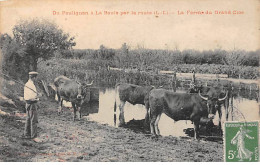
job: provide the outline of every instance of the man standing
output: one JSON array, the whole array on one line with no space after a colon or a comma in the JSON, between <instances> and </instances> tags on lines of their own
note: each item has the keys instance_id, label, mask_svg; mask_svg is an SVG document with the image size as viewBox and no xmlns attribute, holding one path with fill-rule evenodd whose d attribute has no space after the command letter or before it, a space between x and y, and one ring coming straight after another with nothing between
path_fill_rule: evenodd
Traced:
<instances>
[{"instance_id":1,"label":"man standing","mask_svg":"<svg viewBox=\"0 0 260 165\"><path fill-rule=\"evenodd\" d=\"M27 83L25 84L24 89L24 99L26 103L26 114L27 114L25 127L24 132L25 139L26 138L36 138L37 134L37 125L38 121L37 108L37 103L39 100L37 93L37 91L34 83L38 74L37 72L29 72L29 79Z\"/></svg>"}]
</instances>

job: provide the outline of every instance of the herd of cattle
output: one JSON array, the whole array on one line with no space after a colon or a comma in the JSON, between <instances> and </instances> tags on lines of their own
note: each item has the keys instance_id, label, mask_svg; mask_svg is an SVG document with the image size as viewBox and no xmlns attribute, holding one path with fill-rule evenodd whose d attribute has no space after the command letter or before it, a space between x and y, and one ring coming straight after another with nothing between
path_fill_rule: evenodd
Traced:
<instances>
[{"instance_id":1,"label":"herd of cattle","mask_svg":"<svg viewBox=\"0 0 260 165\"><path fill-rule=\"evenodd\" d=\"M126 102L134 105L137 104L141 104L145 106L147 112L145 119L145 123L150 126L150 130L152 134L156 135L160 134L158 127L158 124L162 113L164 113L175 121L184 120L191 120L194 125L195 139L199 138L199 129L200 125L205 125L211 121L218 111L219 117L219 125L221 128L221 118L222 114L221 110L221 106L224 105L226 112L226 119L229 111L227 109L229 101L228 92L220 88L208 87L196 87L186 93L179 93L164 89L157 89L153 86L141 86L123 83L119 83L115 85L116 96L114 106L115 113L118 106L120 111L119 120L119 125L121 126L125 124L124 113L124 106ZM60 113L62 109L62 104L63 100L71 102L74 109L74 114L73 119L75 120L77 110L79 113L79 120L81 117L81 112L80 108L84 101L89 86L91 86L93 82L89 84L81 83L63 76L59 76L54 81L60 107L58 113Z\"/></svg>"}]
</instances>

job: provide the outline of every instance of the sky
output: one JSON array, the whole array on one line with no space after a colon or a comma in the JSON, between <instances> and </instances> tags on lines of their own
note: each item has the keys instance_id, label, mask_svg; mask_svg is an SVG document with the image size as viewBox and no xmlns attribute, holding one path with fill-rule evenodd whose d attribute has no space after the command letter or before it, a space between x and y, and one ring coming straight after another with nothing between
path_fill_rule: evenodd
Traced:
<instances>
[{"instance_id":1,"label":"sky","mask_svg":"<svg viewBox=\"0 0 260 165\"><path fill-rule=\"evenodd\" d=\"M24 0L17 1L11 0L0 1L0 32L5 33L12 34L12 28L20 20L38 18L48 19L54 22L66 32L70 33L71 36L75 36L77 45L73 48L82 49L98 49L102 43L107 48L120 48L124 42L132 48L142 47L152 49L177 49L182 50L186 49L207 50L220 48L227 50L237 49L252 50L260 49L260 1L258 0L192 0L138 0L97 0L93 1L85 0L67 0L63 1L57 0L34 1ZM63 12L84 12L88 15L67 15ZM104 12L118 12L118 15L108 15ZM208 11L213 14L204 14Z\"/></svg>"}]
</instances>

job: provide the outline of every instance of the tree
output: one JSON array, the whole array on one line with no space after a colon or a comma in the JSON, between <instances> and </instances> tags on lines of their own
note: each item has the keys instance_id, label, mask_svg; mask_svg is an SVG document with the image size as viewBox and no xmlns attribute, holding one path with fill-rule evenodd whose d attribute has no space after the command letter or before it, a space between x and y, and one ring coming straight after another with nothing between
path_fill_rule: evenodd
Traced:
<instances>
[{"instance_id":1,"label":"tree","mask_svg":"<svg viewBox=\"0 0 260 165\"><path fill-rule=\"evenodd\" d=\"M259 65L260 51L260 49L259 49L255 51L251 51L247 53L246 59L243 64L243 65L248 66L254 66L258 67Z\"/></svg>"},{"instance_id":2,"label":"tree","mask_svg":"<svg viewBox=\"0 0 260 165\"><path fill-rule=\"evenodd\" d=\"M11 35L10 37L6 32L5 34L1 34L0 39L0 47L1 49L6 45L11 43L12 41Z\"/></svg>"},{"instance_id":3,"label":"tree","mask_svg":"<svg viewBox=\"0 0 260 165\"><path fill-rule=\"evenodd\" d=\"M124 54L128 55L130 47L131 46L129 46L125 43L123 44L122 45L120 50L122 51L123 55Z\"/></svg>"},{"instance_id":4,"label":"tree","mask_svg":"<svg viewBox=\"0 0 260 165\"><path fill-rule=\"evenodd\" d=\"M239 76L238 76L240 79L240 75L242 68L243 63L246 61L246 51L242 50L240 50L234 49L234 50L227 52L226 58L224 59L224 63L227 65L229 65L229 70L228 77L234 77L234 75L236 75L234 68L234 66L238 66L239 68Z\"/></svg>"},{"instance_id":5,"label":"tree","mask_svg":"<svg viewBox=\"0 0 260 165\"><path fill-rule=\"evenodd\" d=\"M101 59L108 60L112 60L114 58L115 54L115 50L106 48L104 45L100 45L100 49L98 51L98 57Z\"/></svg>"},{"instance_id":6,"label":"tree","mask_svg":"<svg viewBox=\"0 0 260 165\"><path fill-rule=\"evenodd\" d=\"M64 33L62 29L61 29L54 23L44 19L33 19L31 20L23 20L14 26L13 30L14 40L18 43L24 47L26 47L26 57L28 61L29 70L37 70L37 64L39 61L39 59L45 60L53 56L54 51L59 50L73 49L71 48L77 44L74 41L74 37L70 37L69 33Z\"/></svg>"},{"instance_id":7,"label":"tree","mask_svg":"<svg viewBox=\"0 0 260 165\"><path fill-rule=\"evenodd\" d=\"M225 59L225 61L226 59L225 64L229 65L238 66L242 66L246 59L246 51L242 50L238 50L234 49L234 50L228 52Z\"/></svg>"},{"instance_id":8,"label":"tree","mask_svg":"<svg viewBox=\"0 0 260 165\"><path fill-rule=\"evenodd\" d=\"M123 44L122 44L121 48L117 51L117 55L115 59L116 59L116 66L119 67L124 68L122 67L127 67L130 60L129 52L130 48L130 46L129 46L125 43Z\"/></svg>"},{"instance_id":9,"label":"tree","mask_svg":"<svg viewBox=\"0 0 260 165\"><path fill-rule=\"evenodd\" d=\"M18 43L14 40L7 34L3 34L0 36L1 52L1 64L2 72L16 79L20 79L24 80L24 78L28 78L24 76L23 72L28 71L25 68L27 62L28 61L24 60L27 53L26 52L26 48Z\"/></svg>"}]
</instances>

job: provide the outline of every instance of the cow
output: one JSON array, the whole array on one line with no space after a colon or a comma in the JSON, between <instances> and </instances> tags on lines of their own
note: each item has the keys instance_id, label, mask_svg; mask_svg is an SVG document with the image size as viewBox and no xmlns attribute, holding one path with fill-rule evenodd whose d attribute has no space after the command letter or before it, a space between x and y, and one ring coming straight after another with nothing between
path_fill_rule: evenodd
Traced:
<instances>
[{"instance_id":1,"label":"cow","mask_svg":"<svg viewBox=\"0 0 260 165\"><path fill-rule=\"evenodd\" d=\"M76 117L76 112L78 111L80 115L79 116L79 121L81 117L81 109L80 111L81 106L84 102L87 92L87 87L91 86L93 84L93 80L90 84L86 84L84 83L82 84L74 80L68 78L64 76L59 76L54 80L54 84L56 88L56 92L58 99L59 104L60 106L58 110L58 114L60 114L62 112L62 108L63 100L70 102L71 102L74 112L73 121L75 121Z\"/></svg>"},{"instance_id":2,"label":"cow","mask_svg":"<svg viewBox=\"0 0 260 165\"><path fill-rule=\"evenodd\" d=\"M149 117L148 115L149 103L148 105L149 100L148 98L150 90L154 89L154 86L140 86L132 84L122 83L117 83L115 87L116 96L114 106L114 112L116 112L117 106L118 105L120 111L119 120L119 126L121 126L125 125L124 112L124 106L126 102L128 102L133 105L140 104L145 106L147 112L145 118L145 123L148 124Z\"/></svg>"},{"instance_id":3,"label":"cow","mask_svg":"<svg viewBox=\"0 0 260 165\"><path fill-rule=\"evenodd\" d=\"M149 103L150 111L149 109L150 123L150 130L152 134L156 135L160 135L158 124L162 113L165 113L169 117L176 121L183 120L191 120L194 124L195 136L194 134L195 139L199 139L199 126L205 122L205 124L209 123L213 119L216 112L214 102L209 100L209 98L206 102L204 97L199 94L177 93L168 90L162 89L153 89L149 95Z\"/></svg>"},{"instance_id":4,"label":"cow","mask_svg":"<svg viewBox=\"0 0 260 165\"><path fill-rule=\"evenodd\" d=\"M219 115L219 126L221 129L221 120L222 116L221 105L224 105L226 114L226 121L228 117L228 111L229 101L228 92L226 92L226 94L223 98L224 93L225 95L225 91L222 88L218 87L207 87L199 86L201 87L194 86L188 90L188 93L200 93L201 95L204 100L208 100L214 103L211 105L215 105L215 109L216 108ZM220 98L221 96L222 98Z\"/></svg>"}]
</instances>

